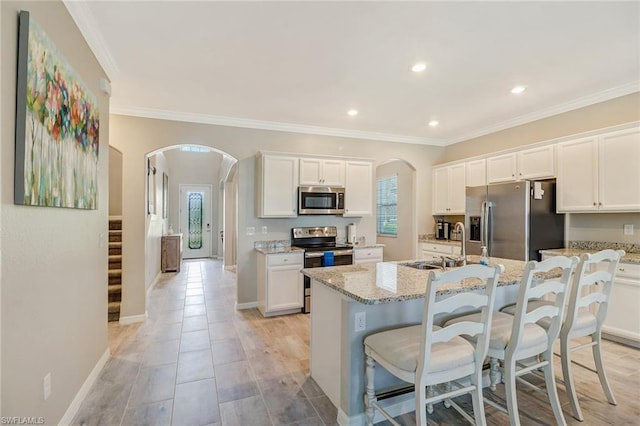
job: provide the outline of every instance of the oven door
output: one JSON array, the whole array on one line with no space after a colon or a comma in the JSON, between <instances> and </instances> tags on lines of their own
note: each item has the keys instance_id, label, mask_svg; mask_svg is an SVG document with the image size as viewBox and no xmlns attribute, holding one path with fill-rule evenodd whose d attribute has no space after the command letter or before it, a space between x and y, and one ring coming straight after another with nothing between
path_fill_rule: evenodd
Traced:
<instances>
[{"instance_id":1,"label":"oven door","mask_svg":"<svg viewBox=\"0 0 640 426\"><path fill-rule=\"evenodd\" d=\"M347 265L351 265L353 262L353 253L351 249L346 251L334 251L334 266ZM323 257L322 252L305 253L304 266L306 268L322 267L322 261ZM304 306L301 312L304 313L310 313L310 301L311 297L310 278L304 275Z\"/></svg>"},{"instance_id":2,"label":"oven door","mask_svg":"<svg viewBox=\"0 0 640 426\"><path fill-rule=\"evenodd\" d=\"M340 188L320 187L299 187L299 203L298 214L303 215L326 214L340 214L344 213L344 189Z\"/></svg>"}]
</instances>

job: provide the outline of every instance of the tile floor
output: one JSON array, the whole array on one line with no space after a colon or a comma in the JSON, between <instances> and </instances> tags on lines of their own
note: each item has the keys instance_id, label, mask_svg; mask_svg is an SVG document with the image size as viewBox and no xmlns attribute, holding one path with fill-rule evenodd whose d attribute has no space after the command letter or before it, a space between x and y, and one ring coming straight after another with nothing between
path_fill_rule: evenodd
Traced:
<instances>
[{"instance_id":1,"label":"tile floor","mask_svg":"<svg viewBox=\"0 0 640 426\"><path fill-rule=\"evenodd\" d=\"M111 323L109 331L112 356L72 422L76 425L198 425L220 424L229 425L333 425L337 415L336 408L308 375L309 320L304 314L264 319L256 309L235 311L236 275L222 269L220 261L210 260L184 261L181 273L164 274L149 296L148 322L126 326Z\"/></svg>"},{"instance_id":2,"label":"tile floor","mask_svg":"<svg viewBox=\"0 0 640 426\"><path fill-rule=\"evenodd\" d=\"M256 309L235 311L236 277L234 273L222 270L219 260L184 261L180 274L164 274L150 295L148 310L149 318L145 323L125 326L111 323L109 329L112 356L74 418L74 425L280 425L336 425L336 409L308 374L309 317L302 314L264 319ZM563 386L557 386L567 423L571 425L636 425L640 416L640 350L605 341L607 370L618 401L618 406L610 406L604 398L596 375L576 367L574 372L585 421L581 424L569 415L568 401ZM555 423L547 398L519 385L518 397L522 425L551 425ZM428 425L451 425L466 424L456 410L443 408L440 403L428 418ZM508 416L489 406L485 406L488 425L508 425ZM485 389L485 397L504 403L504 386L499 385L495 395ZM589 350L575 352L574 359L593 366ZM414 412L396 418L402 424L415 424ZM457 401L471 413L470 399L461 396ZM559 359L556 359L556 375L561 377Z\"/></svg>"}]
</instances>

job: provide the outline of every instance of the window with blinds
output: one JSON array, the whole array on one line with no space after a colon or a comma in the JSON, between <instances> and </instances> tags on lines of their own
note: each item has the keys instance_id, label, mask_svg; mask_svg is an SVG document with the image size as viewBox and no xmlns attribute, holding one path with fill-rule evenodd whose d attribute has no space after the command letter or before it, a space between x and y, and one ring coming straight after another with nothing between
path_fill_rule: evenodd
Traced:
<instances>
[{"instance_id":1,"label":"window with blinds","mask_svg":"<svg viewBox=\"0 0 640 426\"><path fill-rule=\"evenodd\" d=\"M377 191L377 234L384 236L397 236L397 175L377 179L376 185Z\"/></svg>"}]
</instances>

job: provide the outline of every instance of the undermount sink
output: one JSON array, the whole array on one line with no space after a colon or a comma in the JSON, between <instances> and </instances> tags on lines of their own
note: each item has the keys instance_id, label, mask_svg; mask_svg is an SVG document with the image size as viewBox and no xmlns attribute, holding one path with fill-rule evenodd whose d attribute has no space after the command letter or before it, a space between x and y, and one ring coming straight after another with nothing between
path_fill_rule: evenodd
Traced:
<instances>
[{"instance_id":1,"label":"undermount sink","mask_svg":"<svg viewBox=\"0 0 640 426\"><path fill-rule=\"evenodd\" d=\"M415 269L428 270L441 270L442 268L441 266L431 263L424 261L413 261L415 262L410 262L400 263L401 266L405 266L410 267Z\"/></svg>"}]
</instances>

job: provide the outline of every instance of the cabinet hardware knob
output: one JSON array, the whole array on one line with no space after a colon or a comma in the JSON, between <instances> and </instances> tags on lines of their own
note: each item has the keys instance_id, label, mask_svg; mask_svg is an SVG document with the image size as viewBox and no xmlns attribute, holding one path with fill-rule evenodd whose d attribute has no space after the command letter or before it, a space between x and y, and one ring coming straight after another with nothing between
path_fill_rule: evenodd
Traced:
<instances>
[{"instance_id":1,"label":"cabinet hardware knob","mask_svg":"<svg viewBox=\"0 0 640 426\"><path fill-rule=\"evenodd\" d=\"M593 205L596 206L597 205L596 202L593 202Z\"/></svg>"},{"instance_id":2,"label":"cabinet hardware knob","mask_svg":"<svg viewBox=\"0 0 640 426\"><path fill-rule=\"evenodd\" d=\"M602 206L602 204L603 203L599 202L599 205Z\"/></svg>"}]
</instances>

